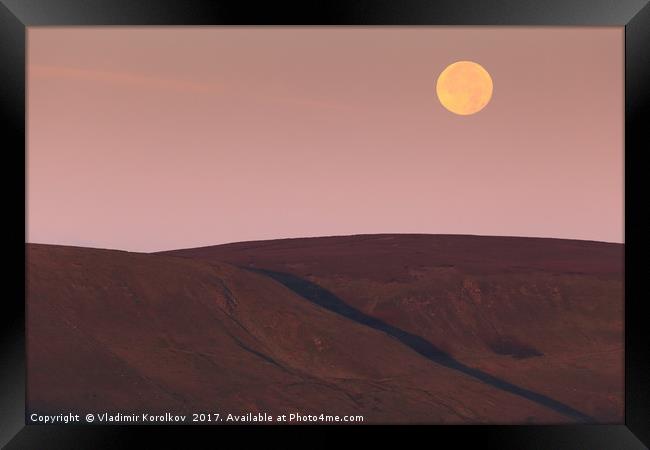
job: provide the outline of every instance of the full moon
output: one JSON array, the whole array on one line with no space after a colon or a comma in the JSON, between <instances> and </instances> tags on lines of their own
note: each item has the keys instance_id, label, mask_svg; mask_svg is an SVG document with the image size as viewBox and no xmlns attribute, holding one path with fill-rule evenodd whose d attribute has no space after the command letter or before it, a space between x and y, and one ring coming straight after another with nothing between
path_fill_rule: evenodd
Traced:
<instances>
[{"instance_id":1,"label":"full moon","mask_svg":"<svg viewBox=\"0 0 650 450\"><path fill-rule=\"evenodd\" d=\"M440 102L447 110L459 115L470 115L481 111L489 102L492 96L493 84L491 76L480 64L470 61L458 61L447 66L438 77L436 85L436 92Z\"/></svg>"}]
</instances>

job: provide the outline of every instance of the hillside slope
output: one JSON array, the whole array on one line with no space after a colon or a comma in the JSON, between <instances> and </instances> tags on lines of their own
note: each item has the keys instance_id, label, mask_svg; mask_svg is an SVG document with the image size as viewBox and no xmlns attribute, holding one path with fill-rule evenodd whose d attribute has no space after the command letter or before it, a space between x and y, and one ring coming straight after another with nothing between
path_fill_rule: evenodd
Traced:
<instances>
[{"instance_id":1,"label":"hillside slope","mask_svg":"<svg viewBox=\"0 0 650 450\"><path fill-rule=\"evenodd\" d=\"M360 235L354 236L292 239L240 243L174 251L165 254L206 261L222 261L261 272L293 289L296 293L315 302L347 305L359 313L417 337L468 366L564 402L603 422L622 422L623 415L623 245L585 241L530 238L439 235Z\"/></svg>"},{"instance_id":2,"label":"hillside slope","mask_svg":"<svg viewBox=\"0 0 650 450\"><path fill-rule=\"evenodd\" d=\"M363 414L367 423L457 423L574 422L576 415L523 394L444 365L434 364L393 337L311 303L267 275L255 273L225 263L117 251L30 244L27 248L27 411L43 413L72 412L197 412L246 413Z\"/></svg>"}]
</instances>

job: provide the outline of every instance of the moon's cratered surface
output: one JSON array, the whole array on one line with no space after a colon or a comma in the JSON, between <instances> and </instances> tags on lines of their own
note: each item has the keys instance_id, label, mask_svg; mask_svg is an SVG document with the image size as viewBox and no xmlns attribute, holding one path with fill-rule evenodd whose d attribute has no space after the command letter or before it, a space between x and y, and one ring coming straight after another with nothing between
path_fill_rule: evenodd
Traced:
<instances>
[{"instance_id":1,"label":"moon's cratered surface","mask_svg":"<svg viewBox=\"0 0 650 450\"><path fill-rule=\"evenodd\" d=\"M457 61L446 67L438 77L436 85L436 93L442 105L451 112L461 115L470 115L481 111L489 102L492 96L493 84L491 76L480 64L470 61Z\"/></svg>"}]
</instances>

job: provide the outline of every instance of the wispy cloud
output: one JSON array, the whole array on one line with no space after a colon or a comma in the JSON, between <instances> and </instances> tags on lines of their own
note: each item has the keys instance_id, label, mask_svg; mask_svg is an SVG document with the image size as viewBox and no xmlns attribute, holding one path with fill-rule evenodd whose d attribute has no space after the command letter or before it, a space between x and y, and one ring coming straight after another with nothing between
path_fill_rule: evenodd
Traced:
<instances>
[{"instance_id":1,"label":"wispy cloud","mask_svg":"<svg viewBox=\"0 0 650 450\"><path fill-rule=\"evenodd\" d=\"M218 93L223 92L223 87L215 83L205 83L183 80L155 77L133 73L88 69L43 65L36 65L32 64L28 66L28 76L44 78L56 78L73 79L102 82L106 83L128 85L151 89L173 90L184 92L211 93Z\"/></svg>"},{"instance_id":2,"label":"wispy cloud","mask_svg":"<svg viewBox=\"0 0 650 450\"><path fill-rule=\"evenodd\" d=\"M303 95L292 95L288 93L274 93L264 89L252 89L244 83L232 85L227 87L220 83L208 83L158 77L123 71L112 71L47 65L31 64L28 67L28 77L49 78L57 78L71 80L81 80L119 85L128 85L139 88L181 92L187 93L191 92L207 94L223 94L243 98L253 98L258 101L265 102L277 102L294 105L305 108L345 111L352 111L356 109L339 100L332 101L326 98L319 98Z\"/></svg>"}]
</instances>

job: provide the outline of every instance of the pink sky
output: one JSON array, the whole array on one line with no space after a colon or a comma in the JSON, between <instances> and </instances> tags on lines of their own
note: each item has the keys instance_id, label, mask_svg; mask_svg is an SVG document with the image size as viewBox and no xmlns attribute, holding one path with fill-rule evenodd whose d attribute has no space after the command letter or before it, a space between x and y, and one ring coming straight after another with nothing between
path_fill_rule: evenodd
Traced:
<instances>
[{"instance_id":1,"label":"pink sky","mask_svg":"<svg viewBox=\"0 0 650 450\"><path fill-rule=\"evenodd\" d=\"M227 27L167 28L28 28L27 241L32 242L150 251L273 238L372 233L437 233L551 237L624 242L624 132L623 28L376 27L340 28ZM471 116L456 116L442 107L435 96L435 79L447 65L458 60L473 60L487 68L494 82L493 98L483 111Z\"/></svg>"}]
</instances>

